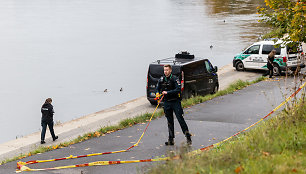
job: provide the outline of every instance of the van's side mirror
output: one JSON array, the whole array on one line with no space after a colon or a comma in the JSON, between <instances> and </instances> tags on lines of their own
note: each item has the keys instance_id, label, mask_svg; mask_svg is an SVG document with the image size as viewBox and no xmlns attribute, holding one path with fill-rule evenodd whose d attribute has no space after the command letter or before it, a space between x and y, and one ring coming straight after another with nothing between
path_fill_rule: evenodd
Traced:
<instances>
[{"instance_id":1,"label":"van's side mirror","mask_svg":"<svg viewBox=\"0 0 306 174\"><path fill-rule=\"evenodd\" d=\"M218 67L216 66L214 66L215 73L216 72L218 71Z\"/></svg>"}]
</instances>

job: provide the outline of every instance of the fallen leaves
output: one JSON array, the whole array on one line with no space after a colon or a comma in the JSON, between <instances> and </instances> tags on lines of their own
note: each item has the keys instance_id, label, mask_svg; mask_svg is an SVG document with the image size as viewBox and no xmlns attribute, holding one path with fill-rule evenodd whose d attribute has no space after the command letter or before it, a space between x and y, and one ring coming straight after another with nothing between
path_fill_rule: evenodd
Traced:
<instances>
[{"instance_id":1,"label":"fallen leaves","mask_svg":"<svg viewBox=\"0 0 306 174\"><path fill-rule=\"evenodd\" d=\"M57 149L58 147L58 145L54 146L52 146L53 149Z\"/></svg>"},{"instance_id":2,"label":"fallen leaves","mask_svg":"<svg viewBox=\"0 0 306 174\"><path fill-rule=\"evenodd\" d=\"M101 133L97 131L94 133L94 136L99 137L101 136Z\"/></svg>"},{"instance_id":3,"label":"fallen leaves","mask_svg":"<svg viewBox=\"0 0 306 174\"><path fill-rule=\"evenodd\" d=\"M234 171L236 172L234 173L240 173L243 169L243 167L242 166L238 166Z\"/></svg>"},{"instance_id":4,"label":"fallen leaves","mask_svg":"<svg viewBox=\"0 0 306 174\"><path fill-rule=\"evenodd\" d=\"M265 156L270 156L270 153L268 152L264 152L263 150L262 154Z\"/></svg>"}]
</instances>

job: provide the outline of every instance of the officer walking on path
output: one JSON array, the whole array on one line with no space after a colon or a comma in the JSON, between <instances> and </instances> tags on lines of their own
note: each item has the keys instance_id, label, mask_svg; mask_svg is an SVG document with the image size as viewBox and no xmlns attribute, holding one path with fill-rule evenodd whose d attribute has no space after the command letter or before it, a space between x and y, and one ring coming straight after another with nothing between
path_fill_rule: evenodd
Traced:
<instances>
[{"instance_id":1,"label":"officer walking on path","mask_svg":"<svg viewBox=\"0 0 306 174\"><path fill-rule=\"evenodd\" d=\"M172 69L171 65L164 65L164 74L159 80L157 84L156 91L157 97L160 96L160 92L164 97L164 112L167 119L168 124L169 138L167 142L164 143L167 145L174 145L174 140L175 136L174 131L174 123L173 112L174 112L183 132L187 139L187 144L190 145L192 144L191 135L189 132L188 127L182 115L183 115L183 110L181 104L181 99L180 95L181 91L181 85L179 80L176 76L172 75Z\"/></svg>"},{"instance_id":2,"label":"officer walking on path","mask_svg":"<svg viewBox=\"0 0 306 174\"><path fill-rule=\"evenodd\" d=\"M41 137L41 144L44 144L45 142L45 136L47 125L48 125L50 132L52 136L54 142L57 138L58 140L58 136L55 136L53 127L54 123L53 120L53 116L54 112L53 107L51 103L52 103L52 99L51 98L47 98L42 106L41 111L42 115L41 124L42 128Z\"/></svg>"}]
</instances>

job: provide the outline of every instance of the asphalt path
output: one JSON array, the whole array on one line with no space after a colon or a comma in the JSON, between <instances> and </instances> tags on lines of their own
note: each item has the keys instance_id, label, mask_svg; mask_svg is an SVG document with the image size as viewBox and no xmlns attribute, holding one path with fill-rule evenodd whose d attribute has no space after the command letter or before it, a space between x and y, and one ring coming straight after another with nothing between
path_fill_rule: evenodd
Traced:
<instances>
[{"instance_id":1,"label":"asphalt path","mask_svg":"<svg viewBox=\"0 0 306 174\"><path fill-rule=\"evenodd\" d=\"M267 114L293 92L295 87L295 81L299 84L301 83L300 79L279 77L254 84L236 92L207 101L184 110L185 114L185 118L190 130L193 135L192 139L193 143L190 150L207 146L222 140L249 126ZM133 148L131 151L122 153L75 159L29 165L30 168L44 168L58 166L79 164L97 161L105 161L147 159L165 155L172 151L177 151L184 146L186 141L184 136L177 121L175 119L175 130L176 132L175 145L170 147L164 145L168 135L166 117L162 117L152 121L146 133L138 147ZM25 158L21 161L58 158L73 155L79 155L120 150L125 149L132 145L137 141L147 124L138 124L136 125L98 138L94 138L65 148L59 149ZM54 170L35 172L23 172L26 173L63 173L67 174L72 173L94 174L107 173L144 173L153 165L159 164L156 162L138 163L103 166L82 167L69 169ZM0 166L0 173L15 173L16 165L17 160Z\"/></svg>"}]
</instances>

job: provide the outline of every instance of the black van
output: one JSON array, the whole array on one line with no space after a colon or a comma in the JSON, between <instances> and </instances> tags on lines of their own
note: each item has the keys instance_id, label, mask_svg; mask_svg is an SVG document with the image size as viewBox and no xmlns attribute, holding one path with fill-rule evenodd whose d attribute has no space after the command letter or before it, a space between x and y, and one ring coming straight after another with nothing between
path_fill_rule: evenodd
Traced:
<instances>
[{"instance_id":1,"label":"black van","mask_svg":"<svg viewBox=\"0 0 306 174\"><path fill-rule=\"evenodd\" d=\"M200 58L196 58L192 55L187 52L182 52L177 54L173 57L159 60L152 62L149 66L147 77L147 98L152 105L158 104L155 99L154 101L155 95L156 85L158 81L163 74L163 66L166 64L170 64L172 67L172 74L177 76L180 79L181 83L182 98L189 98L192 96L201 95L205 95L210 93L214 93L218 91L219 85L217 71L217 66L213 67L208 59Z\"/></svg>"}]
</instances>

